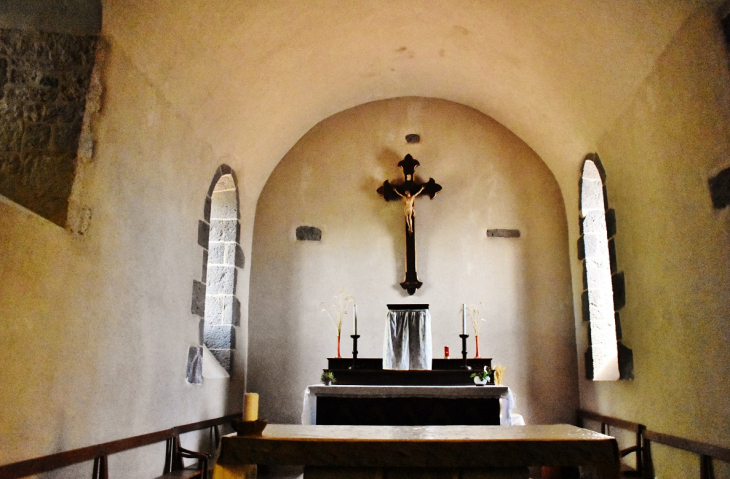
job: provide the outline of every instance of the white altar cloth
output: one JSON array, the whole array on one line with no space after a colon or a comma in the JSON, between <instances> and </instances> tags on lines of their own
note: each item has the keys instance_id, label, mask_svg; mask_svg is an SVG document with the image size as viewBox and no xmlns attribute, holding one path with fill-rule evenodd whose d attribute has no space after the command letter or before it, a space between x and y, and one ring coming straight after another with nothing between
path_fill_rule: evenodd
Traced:
<instances>
[{"instance_id":1,"label":"white altar cloth","mask_svg":"<svg viewBox=\"0 0 730 479\"><path fill-rule=\"evenodd\" d=\"M431 320L428 309L420 309L391 310L387 313L383 349L383 369L406 370L432 370L432 353Z\"/></svg>"},{"instance_id":2,"label":"white altar cloth","mask_svg":"<svg viewBox=\"0 0 730 479\"><path fill-rule=\"evenodd\" d=\"M307 386L304 393L303 408L301 419L303 425L316 425L316 396L333 397L430 397L453 398L487 398L492 397L499 398L501 404L500 425L525 425L521 415L511 413L515 402L513 393L507 386L499 385L475 386L408 386L336 385L326 386L319 384Z\"/></svg>"}]
</instances>

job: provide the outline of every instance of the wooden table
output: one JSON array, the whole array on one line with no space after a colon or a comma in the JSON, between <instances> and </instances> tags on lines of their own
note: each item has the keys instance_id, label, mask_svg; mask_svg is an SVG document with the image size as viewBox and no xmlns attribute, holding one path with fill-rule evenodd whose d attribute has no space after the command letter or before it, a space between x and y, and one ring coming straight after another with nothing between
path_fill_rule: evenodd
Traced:
<instances>
[{"instance_id":1,"label":"wooden table","mask_svg":"<svg viewBox=\"0 0 730 479\"><path fill-rule=\"evenodd\" d=\"M439 472L438 477L501 478L526 478L528 466L575 466L590 469L596 478L615 479L619 477L619 457L617 444L614 438L570 425L492 426L335 426L270 424L261 436L232 436L223 438L219 464L224 467L236 467L246 464L305 465L305 479L344 478L382 479L388 474L397 473L398 477L422 477L425 472Z\"/></svg>"}]
</instances>

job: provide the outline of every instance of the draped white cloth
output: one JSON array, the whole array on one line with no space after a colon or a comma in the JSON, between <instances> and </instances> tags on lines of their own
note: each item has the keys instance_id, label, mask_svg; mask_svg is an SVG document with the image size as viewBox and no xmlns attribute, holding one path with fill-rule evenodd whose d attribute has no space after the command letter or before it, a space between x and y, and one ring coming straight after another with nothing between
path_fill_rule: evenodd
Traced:
<instances>
[{"instance_id":1,"label":"draped white cloth","mask_svg":"<svg viewBox=\"0 0 730 479\"><path fill-rule=\"evenodd\" d=\"M432 370L432 349L430 312L426 309L413 309L411 310L393 310L389 311L386 319L383 352L383 369L408 370Z\"/></svg>"}]
</instances>

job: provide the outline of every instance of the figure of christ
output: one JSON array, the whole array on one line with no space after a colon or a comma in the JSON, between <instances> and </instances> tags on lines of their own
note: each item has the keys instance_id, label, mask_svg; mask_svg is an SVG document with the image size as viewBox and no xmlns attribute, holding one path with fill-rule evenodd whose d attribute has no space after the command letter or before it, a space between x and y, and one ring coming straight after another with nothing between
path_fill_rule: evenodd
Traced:
<instances>
[{"instance_id":1,"label":"figure of christ","mask_svg":"<svg viewBox=\"0 0 730 479\"><path fill-rule=\"evenodd\" d=\"M424 184L418 191L415 195L412 195L410 191L406 191L405 195L401 194L397 189L393 188L393 191L404 199L404 212L409 233L413 233L413 219L415 215L415 200L418 195L424 190L425 186Z\"/></svg>"}]
</instances>

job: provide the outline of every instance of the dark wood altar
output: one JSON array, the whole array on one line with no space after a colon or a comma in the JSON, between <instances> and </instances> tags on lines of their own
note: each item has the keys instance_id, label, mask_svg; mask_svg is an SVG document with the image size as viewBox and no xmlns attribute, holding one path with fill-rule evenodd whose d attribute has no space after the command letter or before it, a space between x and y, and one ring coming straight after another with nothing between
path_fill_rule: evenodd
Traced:
<instances>
[{"instance_id":1,"label":"dark wood altar","mask_svg":"<svg viewBox=\"0 0 730 479\"><path fill-rule=\"evenodd\" d=\"M432 359L432 370L383 370L381 358L358 358L354 360L350 358L328 358L328 369L334 373L337 383L341 385L386 385L421 386L473 385L472 373L480 371L486 366L490 369L492 358L467 359L467 365L472 369L463 369L464 361L460 359ZM493 377L490 377L489 384L493 384Z\"/></svg>"},{"instance_id":2,"label":"dark wood altar","mask_svg":"<svg viewBox=\"0 0 730 479\"><path fill-rule=\"evenodd\" d=\"M325 425L500 425L500 396L506 393L507 389L499 386L475 386L471 374L491 365L491 358L467 359L467 365L472 369L464 369L464 359L432 359L432 370L383 370L381 358L358 358L353 362L353 358L328 358L328 369L334 373L337 385L310 387L316 398L316 424ZM501 388L505 391L491 391L492 388Z\"/></svg>"}]
</instances>

